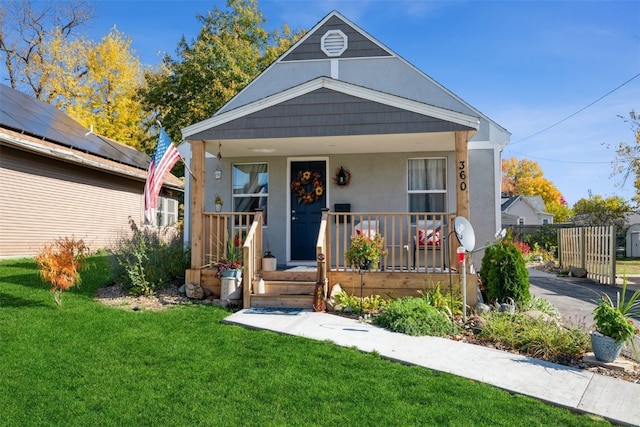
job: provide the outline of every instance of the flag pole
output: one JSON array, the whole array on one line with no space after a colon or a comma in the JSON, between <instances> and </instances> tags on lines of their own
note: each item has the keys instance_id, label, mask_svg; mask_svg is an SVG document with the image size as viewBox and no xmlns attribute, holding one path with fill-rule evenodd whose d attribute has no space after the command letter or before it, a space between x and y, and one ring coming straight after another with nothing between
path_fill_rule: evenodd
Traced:
<instances>
[{"instance_id":1,"label":"flag pole","mask_svg":"<svg viewBox=\"0 0 640 427\"><path fill-rule=\"evenodd\" d=\"M182 155L179 155L179 156L183 163L185 167L191 175L192 179L197 181L197 179L188 165Z\"/></svg>"},{"instance_id":2,"label":"flag pole","mask_svg":"<svg viewBox=\"0 0 640 427\"><path fill-rule=\"evenodd\" d=\"M190 168L187 163L183 156L178 152L178 155L180 159L183 163L185 167L188 171L193 179L196 180L197 180L196 176L195 176ZM156 122L158 126L162 129L163 129L163 126L159 119L156 119Z\"/></svg>"}]
</instances>

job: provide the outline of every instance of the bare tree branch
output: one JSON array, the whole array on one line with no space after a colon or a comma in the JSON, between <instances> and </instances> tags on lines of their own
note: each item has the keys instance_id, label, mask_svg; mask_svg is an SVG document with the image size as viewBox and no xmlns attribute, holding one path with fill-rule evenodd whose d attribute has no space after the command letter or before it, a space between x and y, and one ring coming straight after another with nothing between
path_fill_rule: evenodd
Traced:
<instances>
[{"instance_id":1,"label":"bare tree branch","mask_svg":"<svg viewBox=\"0 0 640 427\"><path fill-rule=\"evenodd\" d=\"M86 23L95 17L95 13L92 3L86 0L72 0L48 2L39 2L12 0L0 1L0 52L4 57L2 62L4 66L9 84L13 88L35 96L39 100L47 97L44 87L49 74L47 70L51 65L53 61L46 49L46 45L56 36L68 39L76 28Z\"/></svg>"}]
</instances>

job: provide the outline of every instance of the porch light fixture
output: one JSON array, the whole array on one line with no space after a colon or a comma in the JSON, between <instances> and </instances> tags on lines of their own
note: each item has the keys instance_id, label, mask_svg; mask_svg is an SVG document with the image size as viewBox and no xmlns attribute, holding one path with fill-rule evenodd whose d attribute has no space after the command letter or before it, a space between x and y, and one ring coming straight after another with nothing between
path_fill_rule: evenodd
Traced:
<instances>
[{"instance_id":1,"label":"porch light fixture","mask_svg":"<svg viewBox=\"0 0 640 427\"><path fill-rule=\"evenodd\" d=\"M221 149L221 142L219 142L219 149L217 155L217 166L215 172L214 170L215 179L220 180L222 177L222 171L220 163L221 158L222 160Z\"/></svg>"},{"instance_id":2,"label":"porch light fixture","mask_svg":"<svg viewBox=\"0 0 640 427\"><path fill-rule=\"evenodd\" d=\"M351 179L351 175L349 171L343 168L345 167L341 166L336 171L336 173L334 179L335 184L338 186L344 187L349 185Z\"/></svg>"}]
</instances>

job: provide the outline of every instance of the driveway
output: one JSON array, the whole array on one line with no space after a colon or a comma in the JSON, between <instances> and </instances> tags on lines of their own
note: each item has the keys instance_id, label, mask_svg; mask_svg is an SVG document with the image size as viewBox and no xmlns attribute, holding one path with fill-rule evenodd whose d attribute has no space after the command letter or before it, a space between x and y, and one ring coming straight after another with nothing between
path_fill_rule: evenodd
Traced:
<instances>
[{"instance_id":1,"label":"driveway","mask_svg":"<svg viewBox=\"0 0 640 427\"><path fill-rule=\"evenodd\" d=\"M557 308L562 317L563 324L570 326L577 326L587 330L591 329L594 324L593 313L598 297L603 294L607 294L615 303L617 294L621 289L621 285L603 285L592 280L584 278L566 277L557 277L556 275L529 268L530 294L549 300ZM632 294L635 289L640 289L640 277L628 277L627 297ZM640 336L636 336L634 341L640 353ZM640 326L640 314L634 317L635 326ZM625 355L631 355L631 349L625 349Z\"/></svg>"}]
</instances>

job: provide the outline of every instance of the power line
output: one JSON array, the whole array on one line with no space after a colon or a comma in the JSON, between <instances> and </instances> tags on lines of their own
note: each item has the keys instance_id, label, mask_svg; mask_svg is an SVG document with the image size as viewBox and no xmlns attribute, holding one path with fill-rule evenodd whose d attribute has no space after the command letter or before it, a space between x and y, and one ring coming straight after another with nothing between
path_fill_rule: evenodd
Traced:
<instances>
[{"instance_id":1,"label":"power line","mask_svg":"<svg viewBox=\"0 0 640 427\"><path fill-rule=\"evenodd\" d=\"M557 122L533 134L526 137L515 142L510 143L509 145L514 145L523 142L536 136L566 121L598 102L616 91L629 83L635 79L640 76L640 72L612 90L572 114Z\"/></svg>"}]
</instances>

